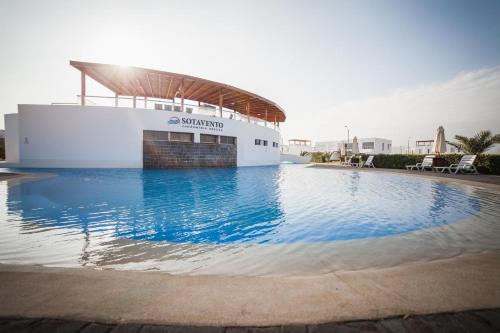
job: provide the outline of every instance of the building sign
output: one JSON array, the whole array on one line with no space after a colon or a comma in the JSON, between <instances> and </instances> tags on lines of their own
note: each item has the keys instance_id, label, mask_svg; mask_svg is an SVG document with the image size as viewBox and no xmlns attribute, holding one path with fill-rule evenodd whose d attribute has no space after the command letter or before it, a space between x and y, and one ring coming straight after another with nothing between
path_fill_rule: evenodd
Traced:
<instances>
[{"instance_id":1,"label":"building sign","mask_svg":"<svg viewBox=\"0 0 500 333\"><path fill-rule=\"evenodd\" d=\"M224 124L222 122L210 120L206 120L187 117L181 117L173 116L169 118L168 124L173 125L179 125L184 128L196 129L214 131L222 132Z\"/></svg>"},{"instance_id":2,"label":"building sign","mask_svg":"<svg viewBox=\"0 0 500 333\"><path fill-rule=\"evenodd\" d=\"M174 116L175 117L170 117L169 122L168 120L168 124L173 124L171 125L179 124L180 122L179 118Z\"/></svg>"}]
</instances>

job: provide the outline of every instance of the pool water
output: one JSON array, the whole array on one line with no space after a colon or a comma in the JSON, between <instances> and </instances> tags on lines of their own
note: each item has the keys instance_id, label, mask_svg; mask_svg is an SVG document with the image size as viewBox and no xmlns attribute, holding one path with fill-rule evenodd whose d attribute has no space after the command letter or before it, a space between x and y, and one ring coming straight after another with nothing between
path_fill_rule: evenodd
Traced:
<instances>
[{"instance_id":1,"label":"pool water","mask_svg":"<svg viewBox=\"0 0 500 333\"><path fill-rule=\"evenodd\" d=\"M472 219L486 220L489 228L498 228L494 222L498 217L498 196L485 194L472 187L450 185L445 183L409 176L348 170L332 170L309 168L297 164L265 167L180 170L94 169L22 170L42 175L40 180L5 183L1 191L0 262L22 262L69 266L87 265L107 267L121 262L120 268L137 265L142 269L160 269L169 271L168 262L172 260L179 266L188 267L187 262L214 261L222 252L226 261L231 259L231 253L241 253L241 249L266 246L283 249L293 248L297 255L313 245L393 237L425 230L440 230L446 226ZM82 255L82 247L91 252Z\"/></svg>"}]
</instances>

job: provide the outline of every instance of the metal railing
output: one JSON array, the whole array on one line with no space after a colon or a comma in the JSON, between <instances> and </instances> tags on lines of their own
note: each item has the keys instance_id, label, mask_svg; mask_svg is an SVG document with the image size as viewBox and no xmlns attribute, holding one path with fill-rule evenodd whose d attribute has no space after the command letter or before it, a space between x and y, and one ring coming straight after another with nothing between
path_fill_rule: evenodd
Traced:
<instances>
[{"instance_id":1,"label":"metal railing","mask_svg":"<svg viewBox=\"0 0 500 333\"><path fill-rule=\"evenodd\" d=\"M267 122L262 119L242 114L234 110L223 108L220 110L217 106L206 104L194 104L186 101L184 105L171 100L155 99L140 97L136 97L135 102L135 108L179 112L202 115L217 118L231 119L232 120L246 122L279 130L279 126L275 126L274 122ZM130 108L134 107L134 98L122 96L117 97L109 96L99 96L87 95L85 98L85 105L90 106L99 106L122 107ZM81 103L77 102L75 103L50 103L53 105L78 105ZM77 100L80 101L81 96L77 94Z\"/></svg>"}]
</instances>

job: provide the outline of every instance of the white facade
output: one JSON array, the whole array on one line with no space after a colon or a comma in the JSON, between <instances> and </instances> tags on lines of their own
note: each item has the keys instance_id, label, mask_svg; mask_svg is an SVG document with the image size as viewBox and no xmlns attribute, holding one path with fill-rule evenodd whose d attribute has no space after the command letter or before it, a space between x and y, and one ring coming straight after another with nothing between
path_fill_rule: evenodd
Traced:
<instances>
[{"instance_id":1,"label":"white facade","mask_svg":"<svg viewBox=\"0 0 500 333\"><path fill-rule=\"evenodd\" d=\"M409 154L432 154L433 148L434 140L420 140L415 142L415 146L410 148ZM446 153L453 154L463 154L464 152L458 149L454 146L446 143ZM496 144L492 146L487 150L483 154L500 154L500 144ZM409 148L405 148L404 151L406 152Z\"/></svg>"},{"instance_id":2,"label":"white facade","mask_svg":"<svg viewBox=\"0 0 500 333\"><path fill-rule=\"evenodd\" d=\"M288 143L288 145L282 145L281 148L281 152L284 154L288 154L300 156L302 152L313 152L314 150L311 140L301 139L290 139Z\"/></svg>"},{"instance_id":3,"label":"white facade","mask_svg":"<svg viewBox=\"0 0 500 333\"><path fill-rule=\"evenodd\" d=\"M381 138L358 138L358 147L360 153L369 154L392 154L392 140L385 139ZM332 141L316 142L314 150L320 152L340 152L343 145L347 144L347 140L341 140L339 141ZM352 149L352 140L353 139L349 140L348 149Z\"/></svg>"},{"instance_id":4,"label":"white facade","mask_svg":"<svg viewBox=\"0 0 500 333\"><path fill-rule=\"evenodd\" d=\"M17 114L5 114L6 134L6 162L21 167L50 167L107 168L143 168L143 130L182 132L194 133L194 142L200 142L200 134L210 134L237 137L237 166L271 165L280 163L280 151L277 145L280 141L280 134L276 130L244 121L171 111L103 106L49 105L19 105ZM219 122L223 124L217 128L202 126L184 125L183 118ZM267 146L255 144L256 139L267 142ZM168 122L171 118L180 118L180 123Z\"/></svg>"}]
</instances>

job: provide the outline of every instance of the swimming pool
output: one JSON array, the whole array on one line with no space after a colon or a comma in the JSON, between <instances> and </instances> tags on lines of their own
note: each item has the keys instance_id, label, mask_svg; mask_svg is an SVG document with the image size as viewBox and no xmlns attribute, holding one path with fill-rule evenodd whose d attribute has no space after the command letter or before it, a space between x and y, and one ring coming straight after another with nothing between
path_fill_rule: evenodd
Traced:
<instances>
[{"instance_id":1,"label":"swimming pool","mask_svg":"<svg viewBox=\"0 0 500 333\"><path fill-rule=\"evenodd\" d=\"M300 274L358 268L374 264L388 265L405 261L444 257L470 251L500 248L498 219L500 207L497 193L469 186L457 186L422 178L384 173L374 173L351 170L330 170L310 168L298 165L213 169L175 170L93 169L22 170L41 175L39 180L1 183L0 261L8 263L32 263L56 266L85 266L126 269L156 269L176 273L270 274L287 272Z\"/></svg>"}]
</instances>

